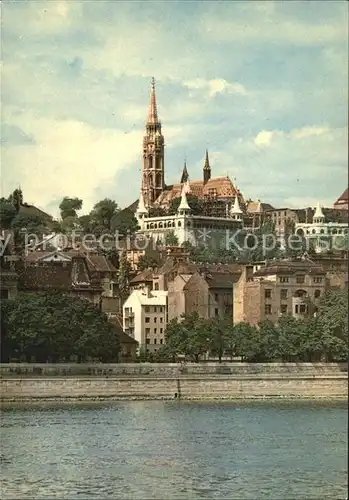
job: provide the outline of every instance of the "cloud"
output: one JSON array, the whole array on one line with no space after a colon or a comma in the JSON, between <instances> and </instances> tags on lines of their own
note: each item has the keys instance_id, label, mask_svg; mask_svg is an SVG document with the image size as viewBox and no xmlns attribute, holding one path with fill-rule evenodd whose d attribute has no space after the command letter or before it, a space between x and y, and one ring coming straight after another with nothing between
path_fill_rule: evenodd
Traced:
<instances>
[{"instance_id":1,"label":"cloud","mask_svg":"<svg viewBox=\"0 0 349 500\"><path fill-rule=\"evenodd\" d=\"M223 9L211 9L202 15L200 26L205 35L220 41L253 42L286 44L291 43L296 46L309 46L321 44L342 42L346 43L348 36L348 11L344 4L331 2L331 5L323 6L316 4L319 8L319 12L315 13L313 8L311 15L302 17L302 9L300 3L296 1L289 5L292 2L269 2L269 6L264 2L242 2L236 6L231 4ZM331 19L334 11L338 13L337 18ZM324 17L320 15L323 8ZM260 10L265 11L262 17ZM307 6L303 11L307 12ZM320 16L323 18L319 21Z\"/></svg>"},{"instance_id":2,"label":"cloud","mask_svg":"<svg viewBox=\"0 0 349 500\"><path fill-rule=\"evenodd\" d=\"M243 85L236 83L230 83L223 79L215 79L211 80L195 79L197 80L185 81L184 84L188 89L203 89L207 91L209 96L213 97L217 94L226 92L229 93L234 93L242 95L246 95L247 92Z\"/></svg>"},{"instance_id":3,"label":"cloud","mask_svg":"<svg viewBox=\"0 0 349 500\"><path fill-rule=\"evenodd\" d=\"M331 202L342 192L347 181L347 8L339 2L139 2L82 2L43 0L39 2L5 2L3 6L2 55L2 174L4 195L21 184L27 201L53 211L63 195L82 196L86 210L102 197L109 196L122 205L130 204L138 196L142 163L142 139L148 106L150 76L156 77L159 114L162 121L166 147L166 183L178 181L186 157L191 178L201 178L204 152L209 149L214 175L231 175L246 195L279 205L313 197Z\"/></svg>"},{"instance_id":4,"label":"cloud","mask_svg":"<svg viewBox=\"0 0 349 500\"><path fill-rule=\"evenodd\" d=\"M140 130L125 134L121 131L107 129L97 130L85 124L74 121L62 121L43 119L38 120L28 115L20 120L24 130L30 129L35 138L36 145L26 145L4 148L2 155L5 163L17 166L13 171L7 171L4 183L4 192L12 191L18 184L18 178L20 173L22 190L27 194L27 201L35 203L40 199L40 205L46 206L50 203L53 193L56 199L66 196L77 196L84 199L84 210L90 210L95 202L94 193L97 183L106 184L121 170L130 165L137 159L141 135Z\"/></svg>"},{"instance_id":5,"label":"cloud","mask_svg":"<svg viewBox=\"0 0 349 500\"><path fill-rule=\"evenodd\" d=\"M293 130L289 133L286 133L280 130L266 131L264 130L258 133L253 142L258 146L265 147L270 147L274 141L278 139L283 138L287 140L299 139L299 140L311 137L312 136L320 136L327 133L331 133L328 127L321 127L311 126L309 127L304 127L300 129Z\"/></svg>"}]
</instances>

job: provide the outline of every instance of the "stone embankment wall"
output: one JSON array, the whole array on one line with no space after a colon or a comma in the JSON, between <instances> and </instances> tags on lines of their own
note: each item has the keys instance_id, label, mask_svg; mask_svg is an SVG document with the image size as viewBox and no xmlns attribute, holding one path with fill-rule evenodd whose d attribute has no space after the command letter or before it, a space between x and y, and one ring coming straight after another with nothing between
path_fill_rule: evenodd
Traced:
<instances>
[{"instance_id":1,"label":"stone embankment wall","mask_svg":"<svg viewBox=\"0 0 349 500\"><path fill-rule=\"evenodd\" d=\"M347 364L299 363L276 363L256 364L242 363L172 364L145 364L0 364L0 391L2 400L67 399L210 399L267 398L347 398Z\"/></svg>"}]
</instances>

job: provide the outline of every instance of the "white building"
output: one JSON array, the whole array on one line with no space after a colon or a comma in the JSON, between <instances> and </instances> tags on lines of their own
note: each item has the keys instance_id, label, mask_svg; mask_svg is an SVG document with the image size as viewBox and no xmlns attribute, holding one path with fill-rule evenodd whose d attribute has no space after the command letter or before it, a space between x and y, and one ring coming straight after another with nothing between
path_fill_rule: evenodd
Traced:
<instances>
[{"instance_id":1,"label":"white building","mask_svg":"<svg viewBox=\"0 0 349 500\"><path fill-rule=\"evenodd\" d=\"M295 233L306 238L309 242L311 240L314 242L316 251L320 253L324 251L327 251L331 248L341 250L345 247L348 237L348 222L345 223L341 222L327 222L320 203L318 203L314 214L312 223L296 223L295 228Z\"/></svg>"},{"instance_id":2,"label":"white building","mask_svg":"<svg viewBox=\"0 0 349 500\"><path fill-rule=\"evenodd\" d=\"M172 215L156 217L149 217L147 208L145 206L142 191L140 195L139 203L136 214L141 233L155 241L165 242L167 233L173 232L177 238L180 245L187 241L194 245L198 245L207 243L206 239L214 237L214 233L220 232L224 234L229 232L231 236L235 232L243 227L243 213L240 207L238 197L235 197L235 201L227 217L216 217L192 215L190 207L188 203L186 194L190 191L190 186L187 181L183 186L181 196L181 201L176 215Z\"/></svg>"},{"instance_id":3,"label":"white building","mask_svg":"<svg viewBox=\"0 0 349 500\"><path fill-rule=\"evenodd\" d=\"M167 321L167 301L168 291L151 291L146 286L142 289L138 289L133 291L123 305L123 328L124 332L139 342L139 349L147 349L148 352L156 352L165 342L165 332Z\"/></svg>"}]
</instances>

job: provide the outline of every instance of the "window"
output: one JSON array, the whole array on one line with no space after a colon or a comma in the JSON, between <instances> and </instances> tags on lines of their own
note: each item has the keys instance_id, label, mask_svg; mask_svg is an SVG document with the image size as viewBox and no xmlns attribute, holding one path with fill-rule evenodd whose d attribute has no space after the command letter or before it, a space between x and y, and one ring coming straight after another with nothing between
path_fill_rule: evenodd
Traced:
<instances>
[{"instance_id":1,"label":"window","mask_svg":"<svg viewBox=\"0 0 349 500\"><path fill-rule=\"evenodd\" d=\"M217 308L215 308L215 316L218 317L219 315L219 309Z\"/></svg>"},{"instance_id":2,"label":"window","mask_svg":"<svg viewBox=\"0 0 349 500\"><path fill-rule=\"evenodd\" d=\"M154 306L153 311L154 312L156 313L157 312L157 308L158 307Z\"/></svg>"},{"instance_id":3,"label":"window","mask_svg":"<svg viewBox=\"0 0 349 500\"><path fill-rule=\"evenodd\" d=\"M146 338L146 344L150 344L150 339L148 338Z\"/></svg>"},{"instance_id":4,"label":"window","mask_svg":"<svg viewBox=\"0 0 349 500\"><path fill-rule=\"evenodd\" d=\"M154 328L154 334L158 333L157 332L157 328Z\"/></svg>"},{"instance_id":5,"label":"window","mask_svg":"<svg viewBox=\"0 0 349 500\"><path fill-rule=\"evenodd\" d=\"M300 304L299 310L301 314L306 312L306 305L304 304Z\"/></svg>"},{"instance_id":6,"label":"window","mask_svg":"<svg viewBox=\"0 0 349 500\"><path fill-rule=\"evenodd\" d=\"M299 310L299 306L297 305L295 305L295 313L298 314Z\"/></svg>"},{"instance_id":7,"label":"window","mask_svg":"<svg viewBox=\"0 0 349 500\"><path fill-rule=\"evenodd\" d=\"M272 305L269 304L265 305L265 313L266 315L270 315L271 313L271 306Z\"/></svg>"},{"instance_id":8,"label":"window","mask_svg":"<svg viewBox=\"0 0 349 500\"><path fill-rule=\"evenodd\" d=\"M150 312L150 307L149 306L145 306L145 312L148 313Z\"/></svg>"},{"instance_id":9,"label":"window","mask_svg":"<svg viewBox=\"0 0 349 500\"><path fill-rule=\"evenodd\" d=\"M160 328L160 333L163 333L163 328Z\"/></svg>"},{"instance_id":10,"label":"window","mask_svg":"<svg viewBox=\"0 0 349 500\"><path fill-rule=\"evenodd\" d=\"M163 319L164 318L160 317L160 323L163 323Z\"/></svg>"},{"instance_id":11,"label":"window","mask_svg":"<svg viewBox=\"0 0 349 500\"><path fill-rule=\"evenodd\" d=\"M286 304L282 304L280 308L280 310L282 314L286 314L287 312L287 306Z\"/></svg>"},{"instance_id":12,"label":"window","mask_svg":"<svg viewBox=\"0 0 349 500\"><path fill-rule=\"evenodd\" d=\"M296 281L299 285L300 284L305 282L305 276L303 275L297 275L296 277Z\"/></svg>"},{"instance_id":13,"label":"window","mask_svg":"<svg viewBox=\"0 0 349 500\"><path fill-rule=\"evenodd\" d=\"M125 308L125 316L129 314L129 308Z\"/></svg>"},{"instance_id":14,"label":"window","mask_svg":"<svg viewBox=\"0 0 349 500\"><path fill-rule=\"evenodd\" d=\"M154 290L159 290L159 283L155 283L154 286Z\"/></svg>"},{"instance_id":15,"label":"window","mask_svg":"<svg viewBox=\"0 0 349 500\"><path fill-rule=\"evenodd\" d=\"M219 300L219 296L216 292L214 296L216 302Z\"/></svg>"},{"instance_id":16,"label":"window","mask_svg":"<svg viewBox=\"0 0 349 500\"><path fill-rule=\"evenodd\" d=\"M265 297L266 299L270 299L271 297L271 289L265 289Z\"/></svg>"},{"instance_id":17,"label":"window","mask_svg":"<svg viewBox=\"0 0 349 500\"><path fill-rule=\"evenodd\" d=\"M160 342L160 344L163 344L163 339L161 337Z\"/></svg>"},{"instance_id":18,"label":"window","mask_svg":"<svg viewBox=\"0 0 349 500\"><path fill-rule=\"evenodd\" d=\"M150 328L146 328L145 331L146 335L149 335L150 333Z\"/></svg>"},{"instance_id":19,"label":"window","mask_svg":"<svg viewBox=\"0 0 349 500\"><path fill-rule=\"evenodd\" d=\"M145 320L146 323L149 323L150 322L150 318L148 317L146 317Z\"/></svg>"},{"instance_id":20,"label":"window","mask_svg":"<svg viewBox=\"0 0 349 500\"><path fill-rule=\"evenodd\" d=\"M314 283L321 283L322 281L322 277L314 277Z\"/></svg>"},{"instance_id":21,"label":"window","mask_svg":"<svg viewBox=\"0 0 349 500\"><path fill-rule=\"evenodd\" d=\"M287 283L289 282L289 278L287 277L280 277L280 282L283 283Z\"/></svg>"},{"instance_id":22,"label":"window","mask_svg":"<svg viewBox=\"0 0 349 500\"><path fill-rule=\"evenodd\" d=\"M158 339L154 338L154 344L157 344L157 340Z\"/></svg>"},{"instance_id":23,"label":"window","mask_svg":"<svg viewBox=\"0 0 349 500\"><path fill-rule=\"evenodd\" d=\"M154 323L158 322L157 321L157 317L154 317Z\"/></svg>"},{"instance_id":24,"label":"window","mask_svg":"<svg viewBox=\"0 0 349 500\"><path fill-rule=\"evenodd\" d=\"M315 298L319 298L321 295L321 291L319 290L315 290L314 294Z\"/></svg>"},{"instance_id":25,"label":"window","mask_svg":"<svg viewBox=\"0 0 349 500\"><path fill-rule=\"evenodd\" d=\"M286 289L281 289L281 291L280 295L282 300L288 299L287 298L288 290Z\"/></svg>"}]
</instances>

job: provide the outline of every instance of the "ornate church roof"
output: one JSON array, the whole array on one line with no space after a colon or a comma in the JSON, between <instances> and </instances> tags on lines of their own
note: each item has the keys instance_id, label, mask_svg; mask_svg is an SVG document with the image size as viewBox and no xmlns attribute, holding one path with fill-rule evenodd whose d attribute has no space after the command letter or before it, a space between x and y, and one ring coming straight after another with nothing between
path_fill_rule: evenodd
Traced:
<instances>
[{"instance_id":1,"label":"ornate church roof","mask_svg":"<svg viewBox=\"0 0 349 500\"><path fill-rule=\"evenodd\" d=\"M189 181L190 190L190 194L199 198L202 198L212 196L218 198L233 198L237 195L243 200L242 195L236 186L232 182L228 176L224 177L218 177L209 179L206 183L202 180ZM182 197L181 195L183 184L179 183L166 187L156 201L156 205L168 205L176 198Z\"/></svg>"}]
</instances>

